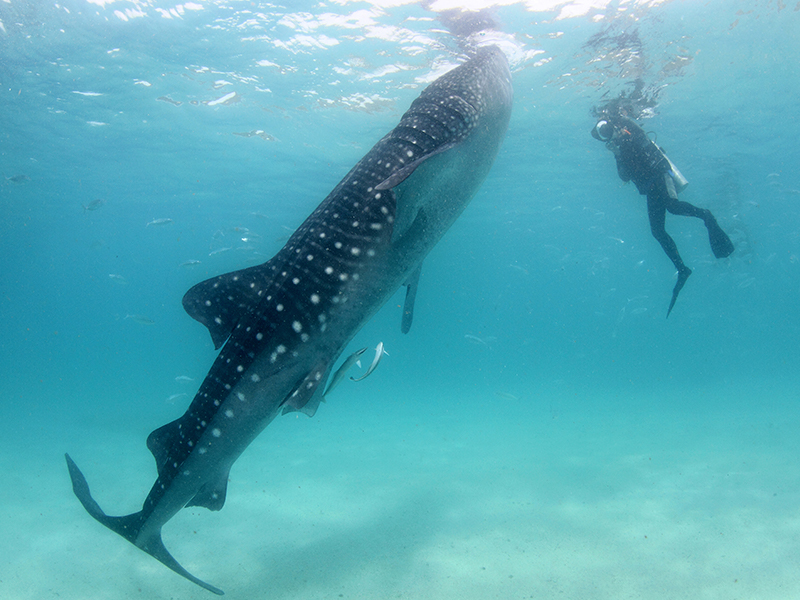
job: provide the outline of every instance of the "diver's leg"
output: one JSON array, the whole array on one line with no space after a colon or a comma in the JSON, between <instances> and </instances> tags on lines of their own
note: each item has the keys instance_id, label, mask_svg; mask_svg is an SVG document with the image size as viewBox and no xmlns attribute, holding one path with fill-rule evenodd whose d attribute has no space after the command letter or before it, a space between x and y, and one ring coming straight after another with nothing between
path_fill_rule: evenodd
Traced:
<instances>
[{"instance_id":1,"label":"diver's leg","mask_svg":"<svg viewBox=\"0 0 800 600\"><path fill-rule=\"evenodd\" d=\"M701 209L687 202L671 198L669 198L666 208L672 215L685 216L700 218L707 224L709 219L713 221L714 218L710 211L706 209Z\"/></svg>"},{"instance_id":2,"label":"diver's leg","mask_svg":"<svg viewBox=\"0 0 800 600\"><path fill-rule=\"evenodd\" d=\"M668 203L666 200L668 195L648 194L647 198L648 214L652 234L675 266L678 272L678 278L673 290L671 301L667 313L668 317L677 299L678 295L692 272L683 262L674 241L665 230L665 217Z\"/></svg>"},{"instance_id":3,"label":"diver's leg","mask_svg":"<svg viewBox=\"0 0 800 600\"><path fill-rule=\"evenodd\" d=\"M683 262L673 238L666 232L665 225L665 217L668 204L664 200L664 196L647 194L647 202L648 214L652 235L660 244L663 250L673 263L679 272L688 268Z\"/></svg>"},{"instance_id":4,"label":"diver's leg","mask_svg":"<svg viewBox=\"0 0 800 600\"><path fill-rule=\"evenodd\" d=\"M729 256L734 250L734 246L731 240L718 224L710 210L698 208L689 203L672 198L668 198L666 209L671 213L676 215L696 217L703 220L708 231L710 246L716 258L723 258Z\"/></svg>"}]
</instances>

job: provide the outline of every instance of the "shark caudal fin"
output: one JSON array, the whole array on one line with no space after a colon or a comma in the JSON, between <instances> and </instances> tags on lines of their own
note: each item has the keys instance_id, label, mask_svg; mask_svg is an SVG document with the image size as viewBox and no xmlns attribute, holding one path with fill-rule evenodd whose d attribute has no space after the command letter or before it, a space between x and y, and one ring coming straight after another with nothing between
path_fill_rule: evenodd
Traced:
<instances>
[{"instance_id":1,"label":"shark caudal fin","mask_svg":"<svg viewBox=\"0 0 800 600\"><path fill-rule=\"evenodd\" d=\"M83 474L69 455L65 456L75 495L90 515L99 522L150 555L175 572L192 582L218 595L224 595L223 591L199 579L188 572L172 557L163 544L159 530L153 533L148 539L137 541L143 522L143 516L142 512L119 517L109 516L105 514L91 495L88 484Z\"/></svg>"}]
</instances>

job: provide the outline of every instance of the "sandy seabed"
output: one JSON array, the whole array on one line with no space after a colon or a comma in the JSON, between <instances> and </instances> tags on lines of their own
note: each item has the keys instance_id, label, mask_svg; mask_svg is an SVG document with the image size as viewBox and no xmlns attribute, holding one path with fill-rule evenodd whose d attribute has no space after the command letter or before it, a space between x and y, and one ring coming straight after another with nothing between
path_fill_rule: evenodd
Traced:
<instances>
[{"instance_id":1,"label":"sandy seabed","mask_svg":"<svg viewBox=\"0 0 800 600\"><path fill-rule=\"evenodd\" d=\"M314 419L292 414L275 420L232 469L225 508L216 514L200 508L185 509L164 527L164 544L190 572L225 591L228 598L283 600L361 599L482 600L490 599L784 599L800 596L800 417L794 392L771 392L768 400L739 389L736 401L690 412L675 409L674 398L590 398L476 393L472 399L419 389L404 398L405 391L383 391L385 405L376 409L374 399L344 394L322 406ZM62 453L68 451L82 469L100 506L110 515L137 512L155 478L154 464L143 442L148 431L133 426L112 431L41 422L3 440L1 460L6 479L1 504L3 552L0 597L17 600L166 598L177 599L213 598L91 519L72 494Z\"/></svg>"}]
</instances>

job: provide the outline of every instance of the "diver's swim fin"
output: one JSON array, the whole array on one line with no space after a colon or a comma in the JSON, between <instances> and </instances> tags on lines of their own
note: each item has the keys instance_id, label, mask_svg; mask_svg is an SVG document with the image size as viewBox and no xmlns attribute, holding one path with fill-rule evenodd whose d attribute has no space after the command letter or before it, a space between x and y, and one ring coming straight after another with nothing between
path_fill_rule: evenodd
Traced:
<instances>
[{"instance_id":1,"label":"diver's swim fin","mask_svg":"<svg viewBox=\"0 0 800 600\"><path fill-rule=\"evenodd\" d=\"M730 256L734 250L734 246L731 240L714 219L712 217L706 225L708 230L710 244L712 251L716 258L724 258Z\"/></svg>"},{"instance_id":2,"label":"diver's swim fin","mask_svg":"<svg viewBox=\"0 0 800 600\"><path fill-rule=\"evenodd\" d=\"M688 278L692 274L692 270L684 266L683 269L678 271L678 278L673 290L672 298L668 309L666 317L668 318L670 313L674 306L678 296Z\"/></svg>"}]
</instances>

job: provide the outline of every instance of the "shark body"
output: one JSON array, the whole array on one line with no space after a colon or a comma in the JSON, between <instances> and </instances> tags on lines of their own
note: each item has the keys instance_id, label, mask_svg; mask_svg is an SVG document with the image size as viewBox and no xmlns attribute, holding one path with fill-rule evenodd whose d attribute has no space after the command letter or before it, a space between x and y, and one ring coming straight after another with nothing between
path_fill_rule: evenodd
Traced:
<instances>
[{"instance_id":1,"label":"shark body","mask_svg":"<svg viewBox=\"0 0 800 600\"><path fill-rule=\"evenodd\" d=\"M156 459L158 476L139 512L121 517L107 516L91 496L86 479L70 456L66 457L74 492L91 516L182 576L212 592L222 595L222 591L190 574L165 550L160 530L179 510L192 505L219 511L225 502L229 469L244 450L278 414L297 410L313 416L322 398L331 369L349 341L401 285L408 284L412 303L421 262L467 205L489 171L506 132L512 105L510 74L505 56L496 46L479 49L471 59L431 83L412 104L399 123L364 156L290 238L278 254L264 264L215 277L191 287L182 301L188 314L208 327L216 349L223 347L185 414L149 434L146 444Z\"/></svg>"}]
</instances>

